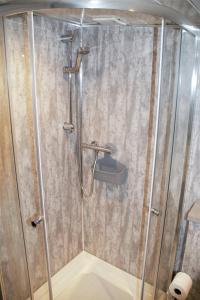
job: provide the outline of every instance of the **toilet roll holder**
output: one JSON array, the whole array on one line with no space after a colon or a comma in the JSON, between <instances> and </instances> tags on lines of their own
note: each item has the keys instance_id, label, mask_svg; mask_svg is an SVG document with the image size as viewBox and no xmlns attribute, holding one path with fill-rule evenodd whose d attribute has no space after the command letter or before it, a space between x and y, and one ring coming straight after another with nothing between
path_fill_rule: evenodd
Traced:
<instances>
[{"instance_id":1,"label":"toilet roll holder","mask_svg":"<svg viewBox=\"0 0 200 300\"><path fill-rule=\"evenodd\" d=\"M187 274L183 272L178 272L173 279L168 289L167 294L167 300L186 300L192 287L192 281L191 277Z\"/></svg>"}]
</instances>

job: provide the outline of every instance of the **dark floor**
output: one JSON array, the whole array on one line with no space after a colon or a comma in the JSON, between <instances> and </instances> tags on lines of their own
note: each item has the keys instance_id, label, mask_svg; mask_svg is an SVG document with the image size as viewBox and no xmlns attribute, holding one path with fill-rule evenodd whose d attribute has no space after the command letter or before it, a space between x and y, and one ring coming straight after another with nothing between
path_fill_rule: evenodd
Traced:
<instances>
[{"instance_id":1,"label":"dark floor","mask_svg":"<svg viewBox=\"0 0 200 300\"><path fill-rule=\"evenodd\" d=\"M0 300L3 300L1 289L1 286L0 289Z\"/></svg>"}]
</instances>

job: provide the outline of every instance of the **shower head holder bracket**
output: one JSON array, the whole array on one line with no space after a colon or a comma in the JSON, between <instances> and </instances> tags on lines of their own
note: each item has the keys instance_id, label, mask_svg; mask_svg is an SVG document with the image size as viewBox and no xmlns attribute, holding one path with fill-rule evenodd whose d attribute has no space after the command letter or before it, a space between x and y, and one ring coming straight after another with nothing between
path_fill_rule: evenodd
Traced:
<instances>
[{"instance_id":1,"label":"shower head holder bracket","mask_svg":"<svg viewBox=\"0 0 200 300\"><path fill-rule=\"evenodd\" d=\"M63 70L64 73L78 73L80 69L81 64L83 56L88 54L90 51L89 47L80 47L77 52L76 62L75 66L71 67L64 67Z\"/></svg>"}]
</instances>

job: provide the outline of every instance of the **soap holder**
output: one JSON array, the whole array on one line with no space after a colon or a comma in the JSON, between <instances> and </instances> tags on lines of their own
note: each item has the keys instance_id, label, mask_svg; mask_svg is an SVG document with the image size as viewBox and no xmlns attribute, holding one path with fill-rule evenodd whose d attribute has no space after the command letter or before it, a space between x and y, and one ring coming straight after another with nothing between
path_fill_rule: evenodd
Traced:
<instances>
[{"instance_id":1,"label":"soap holder","mask_svg":"<svg viewBox=\"0 0 200 300\"><path fill-rule=\"evenodd\" d=\"M124 184L125 183L128 176L128 171L127 167L118 161L113 159L110 154L106 154L105 153L104 158L100 159L97 161L94 173L94 178L97 180L101 181L118 185Z\"/></svg>"}]
</instances>

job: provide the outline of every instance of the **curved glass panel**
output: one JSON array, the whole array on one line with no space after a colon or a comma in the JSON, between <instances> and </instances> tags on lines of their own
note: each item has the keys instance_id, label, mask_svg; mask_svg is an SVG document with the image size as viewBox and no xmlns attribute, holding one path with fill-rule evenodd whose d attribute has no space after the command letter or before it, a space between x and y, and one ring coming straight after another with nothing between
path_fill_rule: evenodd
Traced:
<instances>
[{"instance_id":1,"label":"curved glass panel","mask_svg":"<svg viewBox=\"0 0 200 300\"><path fill-rule=\"evenodd\" d=\"M1 136L0 159L0 238L0 286L6 299L27 299L31 293L25 245L24 239L24 235L18 190L18 185L16 177L16 171L15 160L13 152L12 127L10 120L10 104L9 104L6 67L5 42L3 28L3 20L0 18L0 71L1 75L0 96L0 126Z\"/></svg>"},{"instance_id":2,"label":"curved glass panel","mask_svg":"<svg viewBox=\"0 0 200 300\"><path fill-rule=\"evenodd\" d=\"M15 226L10 229L9 234L14 235L18 231L23 231L22 242L17 236L15 237L18 241L17 245L20 247L20 243L25 243L25 249L17 250L13 258L12 251L13 244L10 242L7 252L9 258L17 261L19 265L12 265L16 270L8 269L6 270L2 268L2 273L4 281L4 287L8 284L14 284L14 287L5 292L6 299L26 300L31 297L31 294L28 293L31 287L32 297L34 293L47 279L45 248L42 220L37 222L38 218L41 214L41 207L39 190L35 135L33 105L33 94L31 56L29 31L26 14L9 17L4 19L4 26L6 59L8 82L8 91L10 102L10 119L12 126L12 135L14 154L14 160L16 168L17 187L19 199L18 200L20 204L19 209L22 224L9 223ZM9 222L8 216L8 212L13 211L13 218L18 217L18 212L9 206L4 212L7 222ZM20 262L22 265L23 259L27 262L27 270L22 271L20 268ZM46 290L47 298L50 291L47 284L42 292ZM10 276L17 276L16 280L7 278ZM30 285L26 278L24 277L29 275ZM40 299L36 294L34 299ZM1 244L5 247L5 241Z\"/></svg>"},{"instance_id":3,"label":"curved glass panel","mask_svg":"<svg viewBox=\"0 0 200 300\"><path fill-rule=\"evenodd\" d=\"M194 107L195 82L194 73L197 66L195 55L196 47L195 37L185 31L182 32L180 57L178 83L177 102L176 121L175 126L174 141L169 184L166 200L166 206L165 225L163 231L161 252L160 255L160 261L157 278L157 291L161 288L167 291L173 275L174 274L182 269L182 264L185 262L183 257L187 252L185 245L188 236L187 231L187 222L184 220L181 221L181 233L178 233L177 228L177 224L180 222L181 218L185 219L186 218L181 216L187 214L183 210L184 201L186 201L185 196L186 173L185 168L188 158L191 141L191 130L193 121ZM191 269L197 267L193 265L188 266L186 262L186 267L184 271L193 276ZM178 243L178 238L180 238L178 251L176 254ZM197 297L195 293L196 288L194 285L194 296ZM158 292L156 292L156 299L158 299ZM177 254L176 263L175 265L175 257Z\"/></svg>"},{"instance_id":4,"label":"curved glass panel","mask_svg":"<svg viewBox=\"0 0 200 300\"><path fill-rule=\"evenodd\" d=\"M174 131L176 111L177 88L178 82L181 39L181 29L177 26L171 26L166 23L164 31L163 50L163 57L161 62L160 97L159 122L158 127L157 146L157 150L155 166L155 173L153 191L153 198L151 210L151 218L149 234L148 250L148 254L146 266L146 277L145 281L151 283L155 287L160 257L160 250L162 239L163 228L165 220L166 204L167 203L169 179L171 167L171 158L173 146ZM164 263L160 271L162 274L162 280L167 284L169 273ZM166 295L164 293L168 291L161 285L157 291L158 299L165 299ZM154 289L151 299L154 299L155 290Z\"/></svg>"},{"instance_id":5,"label":"curved glass panel","mask_svg":"<svg viewBox=\"0 0 200 300\"><path fill-rule=\"evenodd\" d=\"M191 38L190 47L194 38L170 21L165 21L165 31L162 18L130 10L57 8L41 10L5 18L0 34L2 57L0 70L4 79L4 87L0 87L4 100L0 104L6 113L4 118L0 119L1 131L6 132L2 139L6 149L1 148L2 166L5 152L9 154L5 157L9 168L2 171L9 176L7 181L2 174L0 180L5 186L1 208L1 231L0 260L6 299L19 300L33 299L38 300L75 300L79 299L128 300L141 299L142 280L144 275L144 300L165 299L172 269L166 267L166 260L173 260L174 239L178 208L174 212L169 187L172 183L173 163L176 147L175 123L182 103L190 93L191 86L183 92L195 62L183 58L188 52L186 45L187 37ZM157 145L152 204L150 209L151 188L154 165L154 147L157 138ZM147 250L145 246L149 208L152 214L150 223ZM158 102L158 97L160 101L158 133L156 137ZM13 223L8 221L12 215ZM180 77L182 85L178 84ZM145 261L145 275L143 268Z\"/></svg>"}]
</instances>

